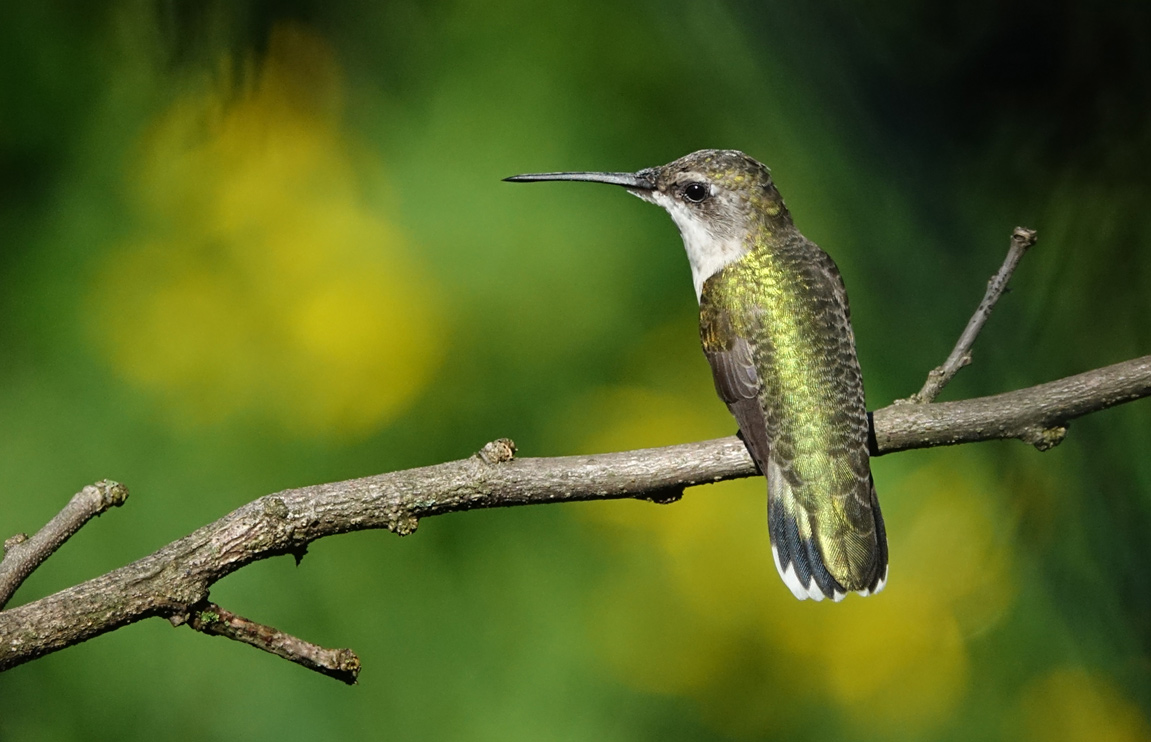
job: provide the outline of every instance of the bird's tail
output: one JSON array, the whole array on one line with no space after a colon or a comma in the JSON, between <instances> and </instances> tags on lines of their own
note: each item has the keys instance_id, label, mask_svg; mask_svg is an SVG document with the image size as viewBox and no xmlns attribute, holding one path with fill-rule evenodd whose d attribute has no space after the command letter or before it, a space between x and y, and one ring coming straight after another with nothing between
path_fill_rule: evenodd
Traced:
<instances>
[{"instance_id":1,"label":"bird's tail","mask_svg":"<svg viewBox=\"0 0 1151 742\"><path fill-rule=\"evenodd\" d=\"M790 485L775 462L769 462L767 475L769 492L769 529L775 565L784 582L797 598L821 601L826 597L838 602L850 591L866 596L879 592L885 586L888 574L888 550L885 528L872 478L869 484L870 510L874 518L874 538L852 539L857 547L845 549L850 560L868 562L862 571L863 579L841 581L829 572L815 530L818 526L813 517L795 498Z\"/></svg>"}]
</instances>

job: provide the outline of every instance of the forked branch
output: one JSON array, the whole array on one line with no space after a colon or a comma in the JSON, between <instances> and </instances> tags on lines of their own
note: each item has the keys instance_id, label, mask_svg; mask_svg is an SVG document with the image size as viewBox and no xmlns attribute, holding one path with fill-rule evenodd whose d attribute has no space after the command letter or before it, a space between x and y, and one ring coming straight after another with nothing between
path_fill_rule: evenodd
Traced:
<instances>
[{"instance_id":1,"label":"forked branch","mask_svg":"<svg viewBox=\"0 0 1151 742\"><path fill-rule=\"evenodd\" d=\"M13 594L32 572L85 524L111 507L123 505L128 496L128 491L122 484L106 480L82 488L52 520L31 537L24 534L17 534L5 540L3 558L0 562L0 610L4 607Z\"/></svg>"},{"instance_id":2,"label":"forked branch","mask_svg":"<svg viewBox=\"0 0 1151 742\"><path fill-rule=\"evenodd\" d=\"M343 681L355 682L360 662L351 650L322 648L228 612L208 600L212 584L254 561L281 555L302 555L309 543L326 536L366 529L387 529L403 536L414 531L421 518L464 510L534 504L630 498L667 502L677 499L686 487L754 475L758 472L741 441L734 437L653 449L560 458L515 458L515 446L507 438L493 441L472 457L439 465L290 490L264 496L129 565L26 605L0 611L0 671L140 620L157 616L256 646ZM1012 251L950 357L917 396L922 404L893 404L873 414L874 456L911 449L1016 437L1044 450L1060 443L1074 418L1151 395L1151 355L1029 388L988 397L944 403L930 401L970 356L970 347L1034 233L1018 228L1012 239ZM115 483L102 483L86 489L34 538L10 540L9 554L0 565L0 603L30 571L89 518L106 508L84 493L117 490Z\"/></svg>"},{"instance_id":3,"label":"forked branch","mask_svg":"<svg viewBox=\"0 0 1151 742\"><path fill-rule=\"evenodd\" d=\"M32 603L0 612L0 671L154 615L185 620L206 601L212 584L257 559L301 553L308 543L326 536L358 530L384 528L403 535L414 531L420 518L472 509L604 499L667 497L689 486L756 475L755 466L738 438L733 437L660 448L595 455L551 458L514 458L510 440L495 441L474 457L438 465L279 492L261 498L132 564ZM1027 389L972 400L886 407L873 414L878 453L1002 438L1020 438L1045 449L1060 439L1073 418L1151 394L1151 356L1144 357Z\"/></svg>"}]
</instances>

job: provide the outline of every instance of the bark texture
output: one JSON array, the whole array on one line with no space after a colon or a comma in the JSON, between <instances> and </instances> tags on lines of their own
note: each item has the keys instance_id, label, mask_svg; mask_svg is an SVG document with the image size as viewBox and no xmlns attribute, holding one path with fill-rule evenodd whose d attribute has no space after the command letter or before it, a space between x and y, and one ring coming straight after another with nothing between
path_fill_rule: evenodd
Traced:
<instances>
[{"instance_id":1,"label":"bark texture","mask_svg":"<svg viewBox=\"0 0 1151 742\"><path fill-rule=\"evenodd\" d=\"M201 615L213 583L254 561L284 554L302 555L309 543L326 536L366 529L387 529L401 535L412 534L421 518L471 509L603 499L636 498L667 502L677 499L685 487L758 474L740 439L733 437L667 447L595 455L548 458L516 458L514 444L505 439L494 441L472 457L438 465L277 492L260 498L129 565L37 601L0 612L0 671L145 618L163 616L174 622L212 627ZM1019 438L1044 451L1062 440L1071 419L1151 394L1151 355L1037 386L994 396L944 403L899 403L874 412L875 454L994 439ZM336 666L320 670L339 677L339 662L348 662L346 655L334 654Z\"/></svg>"}]
</instances>

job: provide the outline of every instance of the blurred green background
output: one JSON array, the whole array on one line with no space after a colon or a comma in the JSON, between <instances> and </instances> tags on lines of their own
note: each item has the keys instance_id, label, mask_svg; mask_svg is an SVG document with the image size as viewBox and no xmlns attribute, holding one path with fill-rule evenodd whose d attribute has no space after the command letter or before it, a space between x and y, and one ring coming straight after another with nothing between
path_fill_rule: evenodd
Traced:
<instances>
[{"instance_id":1,"label":"blurred green background","mask_svg":"<svg viewBox=\"0 0 1151 742\"><path fill-rule=\"evenodd\" d=\"M871 408L913 393L949 350L1020 223L1041 234L976 348L976 360L944 394L949 399L1005 391L1144 354L1151 350L1151 66L1149 6L1140 0L1029 2L568 2L82 2L4 3L0 21L0 536L37 529L82 485L109 476L131 487L130 503L87 526L23 586L17 605L123 565L269 491L466 457L494 437L511 436L525 456L547 456L674 443L734 433L699 350L689 270L671 220L618 189L574 184L506 185L506 174L557 169L638 170L704 147L737 147L769 164L800 228L837 258L848 286ZM467 513L427 520L411 538L367 532L318 541L298 568L289 557L256 564L217 584L211 596L227 608L325 645L354 647L366 668L352 689L236 643L149 620L0 675L0 739L769 740L1151 739L1151 409L1145 401L1076 421L1066 442L1046 455L1015 442L906 453L874 461L892 546L891 583L882 597L834 605L797 603L777 578L768 549L762 479L698 488L672 506L625 502Z\"/></svg>"}]
</instances>

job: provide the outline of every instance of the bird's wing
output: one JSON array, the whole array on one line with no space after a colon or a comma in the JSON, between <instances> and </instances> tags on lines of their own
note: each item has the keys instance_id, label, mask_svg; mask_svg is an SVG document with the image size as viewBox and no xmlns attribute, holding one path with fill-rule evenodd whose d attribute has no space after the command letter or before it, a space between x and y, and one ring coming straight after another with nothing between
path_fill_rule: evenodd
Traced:
<instances>
[{"instance_id":1,"label":"bird's wing","mask_svg":"<svg viewBox=\"0 0 1151 742\"><path fill-rule=\"evenodd\" d=\"M869 469L866 420L861 381L853 350L847 359L838 348L822 348L852 388L846 407L829 413L846 416L840 427L847 437L836 442L858 479L845 490L825 493L843 504L841 508L822 508L794 466L795 442L781 433L781 422L765 401L783 390L764 389L756 364L768 367L772 363L770 342L761 347L747 337L761 337L761 332L735 332L733 316L705 293L701 298L701 343L712 369L716 390L738 422L744 443L769 484L769 525L774 559L780 575L796 597L840 600L849 589L868 594L881 590L886 580L887 550L884 528ZM830 258L817 249L822 276L830 283L823 310L854 349L854 341L842 279ZM862 416L863 432L855 431L858 416ZM755 324L754 318L744 317L744 324ZM838 580L828 569L842 575ZM837 511L830 521L825 517Z\"/></svg>"},{"instance_id":2,"label":"bird's wing","mask_svg":"<svg viewBox=\"0 0 1151 742\"><path fill-rule=\"evenodd\" d=\"M788 444L795 442L784 434L775 447L767 475L770 488L769 521L780 572L798 597L841 599L845 587L865 595L880 591L886 583L888 555L884 524L870 470L868 449L869 427L846 290L836 264L826 253L811 244L808 278L810 291L807 297L813 312L829 324L833 331L819 334L813 350L815 361L842 395L835 404L821 410L832 419L832 436L823 443L836 453L838 475L826 480L827 488L815 489L794 467ZM770 348L763 348L757 363L771 364ZM788 579L788 557L794 560L795 581ZM764 404L767 409L775 408L780 402ZM828 508L826 496L835 504Z\"/></svg>"},{"instance_id":3,"label":"bird's wing","mask_svg":"<svg viewBox=\"0 0 1151 742\"><path fill-rule=\"evenodd\" d=\"M701 305L701 344L711 367L717 392L736 419L744 443L762 474L766 472L771 446L771 441L759 395L761 383L755 367L752 346L747 339L736 335L728 312L708 302Z\"/></svg>"},{"instance_id":4,"label":"bird's wing","mask_svg":"<svg viewBox=\"0 0 1151 742\"><path fill-rule=\"evenodd\" d=\"M755 344L734 330L732 318L728 310L708 300L708 294L701 297L701 344L711 367L717 392L736 419L745 445L768 483L768 516L773 558L781 578L797 598L821 600L825 595L837 600L847 593L843 587L826 569L815 534L814 509L797 496L803 494L802 484L791 470L793 447L782 441L783 445L772 449L778 434L778 421L766 414L761 396L762 384L755 366L757 351ZM765 349L757 349L762 361L770 350Z\"/></svg>"}]
</instances>

